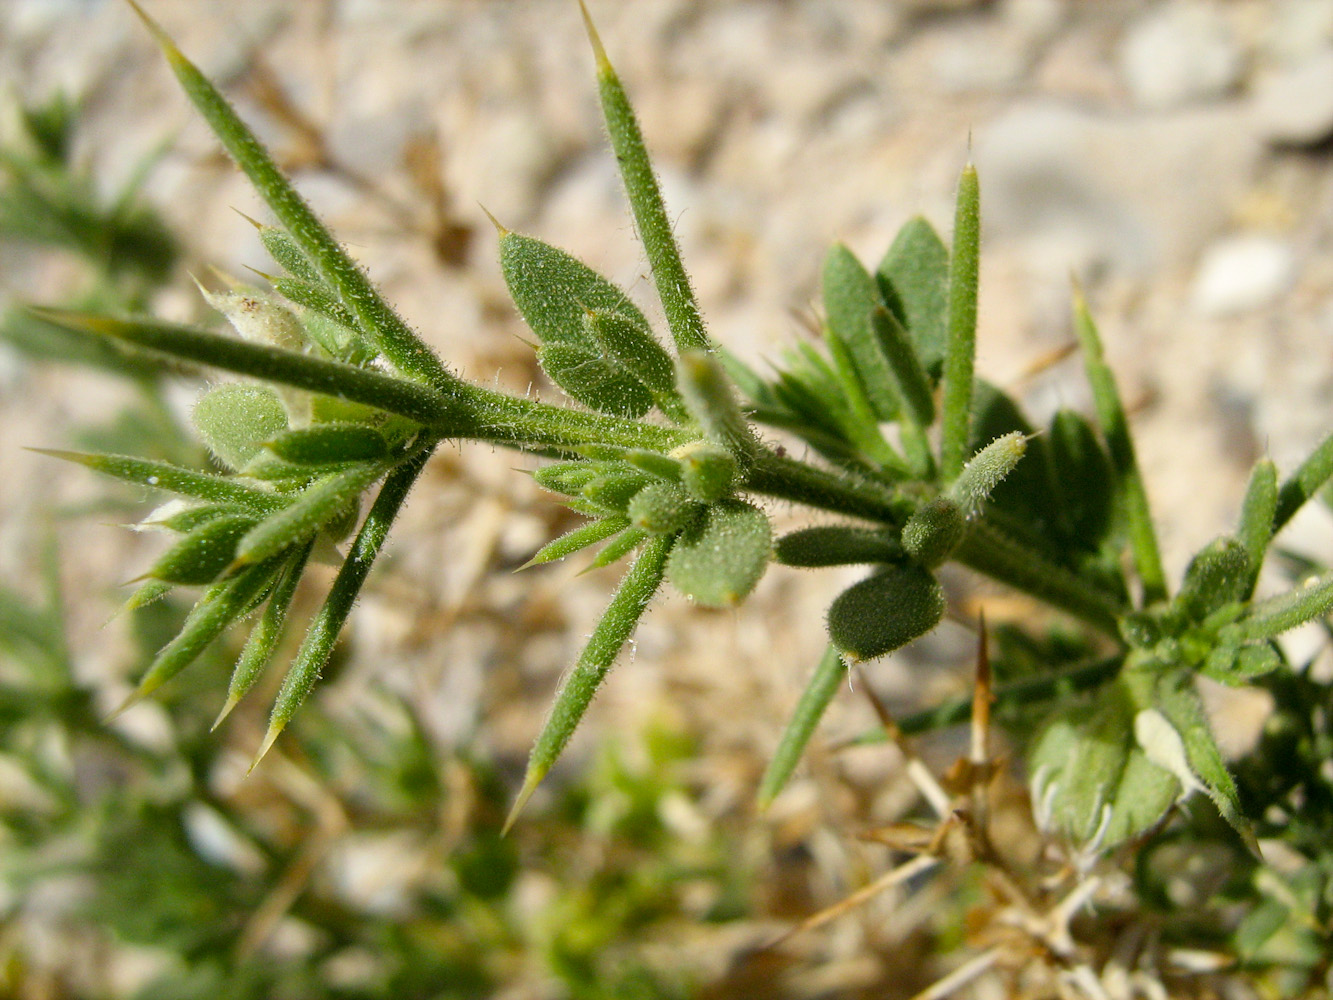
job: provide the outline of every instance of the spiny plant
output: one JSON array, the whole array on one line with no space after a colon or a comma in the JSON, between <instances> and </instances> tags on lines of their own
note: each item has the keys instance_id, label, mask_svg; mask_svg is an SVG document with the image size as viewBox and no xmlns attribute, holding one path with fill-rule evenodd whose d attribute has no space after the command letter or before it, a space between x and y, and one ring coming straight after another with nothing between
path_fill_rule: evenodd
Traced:
<instances>
[{"instance_id":1,"label":"spiny plant","mask_svg":"<svg viewBox=\"0 0 1333 1000\"><path fill-rule=\"evenodd\" d=\"M938 569L954 561L1029 595L1080 623L1080 659L1040 662L1029 675L997 676L997 718L1027 718L1033 799L1042 824L1094 855L1153 829L1181 798L1202 791L1252 852L1259 848L1194 686L1200 676L1238 686L1289 668L1273 638L1333 608L1333 574L1324 574L1273 598L1254 597L1259 570L1275 535L1333 474L1333 435L1282 483L1271 461L1255 464L1236 531L1199 551L1173 593L1166 578L1124 408L1086 302L1076 288L1073 321L1096 406L1094 420L1064 409L1039 433L1012 398L974 374L980 239L979 183L971 165L960 176L951 246L922 218L905 224L873 273L840 245L823 262L823 342L792 348L769 375L757 373L712 341L699 311L633 110L589 19L602 111L671 341L667 348L625 291L555 246L496 224L501 267L516 307L536 338L539 362L571 406L512 396L460 379L403 321L300 197L228 102L133 1L184 90L272 211L276 223L256 226L278 268L265 289L239 287L206 295L240 337L155 320L37 308L36 315L85 335L240 376L207 391L192 416L223 472L117 455L52 452L112 476L179 496L147 519L177 537L128 602L136 607L179 585L205 588L179 633L151 661L130 701L146 697L179 673L233 623L251 621L219 722L272 664L297 584L313 557L340 559L340 569L284 676L258 756L262 758L313 688L399 511L434 449L452 438L502 445L549 460L534 477L588 523L542 546L530 563L549 563L601 542L594 566L634 558L559 692L534 747L509 823L559 757L653 597L666 582L702 606L735 606L751 592L771 561L792 567L868 566L867 575L834 599L827 612L828 646L774 754L758 795L765 805L783 788L850 665L899 649L936 627L946 610ZM821 521L774 539L763 497L821 512ZM903 721L904 732L961 721L963 702ZM794 457L766 436L772 429L804 442L810 458ZM346 557L332 546L350 536Z\"/></svg>"}]
</instances>

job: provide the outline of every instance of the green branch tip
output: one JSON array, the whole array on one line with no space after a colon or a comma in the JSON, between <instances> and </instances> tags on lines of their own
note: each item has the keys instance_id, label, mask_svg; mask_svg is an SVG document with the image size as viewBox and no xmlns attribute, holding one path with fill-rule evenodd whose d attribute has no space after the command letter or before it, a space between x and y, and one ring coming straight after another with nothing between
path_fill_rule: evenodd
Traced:
<instances>
[{"instance_id":1,"label":"green branch tip","mask_svg":"<svg viewBox=\"0 0 1333 1000\"><path fill-rule=\"evenodd\" d=\"M570 672L563 680L530 754L523 786L505 827L506 831L536 787L559 758L586 712L605 677L613 666L663 580L673 540L662 535L648 538L645 547L625 574Z\"/></svg>"},{"instance_id":2,"label":"green branch tip","mask_svg":"<svg viewBox=\"0 0 1333 1000\"><path fill-rule=\"evenodd\" d=\"M583 0L579 0L579 6L588 39L593 51L599 73L613 73L614 71L586 4Z\"/></svg>"},{"instance_id":3,"label":"green branch tip","mask_svg":"<svg viewBox=\"0 0 1333 1000\"><path fill-rule=\"evenodd\" d=\"M584 15L598 65L598 89L606 129L669 330L678 351L710 349L711 345L681 257L678 243L635 113L621 82L608 60L584 7Z\"/></svg>"},{"instance_id":4,"label":"green branch tip","mask_svg":"<svg viewBox=\"0 0 1333 1000\"><path fill-rule=\"evenodd\" d=\"M525 776L524 783L501 829L501 837L506 836L516 821L529 800L547 773L545 769L534 770L530 768Z\"/></svg>"},{"instance_id":5,"label":"green branch tip","mask_svg":"<svg viewBox=\"0 0 1333 1000\"><path fill-rule=\"evenodd\" d=\"M119 322L109 317L91 313L26 304L20 307L38 319L81 332L95 333L118 338ZM197 286L199 281L191 275Z\"/></svg>"},{"instance_id":6,"label":"green branch tip","mask_svg":"<svg viewBox=\"0 0 1333 1000\"><path fill-rule=\"evenodd\" d=\"M234 207L231 209L244 220L250 223L258 231L263 232L265 229L272 228Z\"/></svg>"},{"instance_id":7,"label":"green branch tip","mask_svg":"<svg viewBox=\"0 0 1333 1000\"><path fill-rule=\"evenodd\" d=\"M1116 490L1123 507L1134 565L1142 585L1144 606L1167 598L1168 589L1142 472L1139 467L1128 419L1113 372L1106 361L1100 335L1076 277L1073 282L1073 320L1074 330L1083 354L1086 376L1092 392L1098 425L1106 442L1116 481Z\"/></svg>"},{"instance_id":8,"label":"green branch tip","mask_svg":"<svg viewBox=\"0 0 1333 1000\"><path fill-rule=\"evenodd\" d=\"M109 725L120 717L128 710L143 700L152 693L152 689L145 690L142 686L132 692L114 709L102 719L102 725Z\"/></svg>"},{"instance_id":9,"label":"green branch tip","mask_svg":"<svg viewBox=\"0 0 1333 1000\"><path fill-rule=\"evenodd\" d=\"M125 1L141 20L145 27L167 57L171 62L186 61L184 56L164 29L134 0Z\"/></svg>"},{"instance_id":10,"label":"green branch tip","mask_svg":"<svg viewBox=\"0 0 1333 1000\"><path fill-rule=\"evenodd\" d=\"M362 331L385 358L410 379L440 388L459 389L464 383L445 368L432 349L390 308L362 269L345 251L274 162L272 156L213 83L182 54L166 34L133 0L128 1L159 45L184 92L237 165L241 168L295 245L348 308Z\"/></svg>"},{"instance_id":11,"label":"green branch tip","mask_svg":"<svg viewBox=\"0 0 1333 1000\"><path fill-rule=\"evenodd\" d=\"M995 439L974 455L966 462L951 486L948 496L968 512L974 512L980 509L993 490L1007 477L1026 453L1027 443L1031 436L1019 431L1013 431Z\"/></svg>"},{"instance_id":12,"label":"green branch tip","mask_svg":"<svg viewBox=\"0 0 1333 1000\"><path fill-rule=\"evenodd\" d=\"M506 227L483 205L478 202L478 206L496 230L498 236L502 237L512 232Z\"/></svg>"},{"instance_id":13,"label":"green branch tip","mask_svg":"<svg viewBox=\"0 0 1333 1000\"><path fill-rule=\"evenodd\" d=\"M946 352L944 361L940 443L941 469L946 481L954 479L962 471L970 429L972 400L975 389L975 363L981 229L980 216L980 194L977 174L970 162L961 173L956 193L955 220L948 275Z\"/></svg>"},{"instance_id":14,"label":"green branch tip","mask_svg":"<svg viewBox=\"0 0 1333 1000\"><path fill-rule=\"evenodd\" d=\"M835 695L848 669L838 649L830 644L826 649L791 715L762 779L757 798L757 808L764 813L785 786L801 758L819 722Z\"/></svg>"},{"instance_id":15,"label":"green branch tip","mask_svg":"<svg viewBox=\"0 0 1333 1000\"><path fill-rule=\"evenodd\" d=\"M247 776L253 772L270 750L285 727L285 725L276 721L270 723L264 738L256 755L246 772Z\"/></svg>"},{"instance_id":16,"label":"green branch tip","mask_svg":"<svg viewBox=\"0 0 1333 1000\"><path fill-rule=\"evenodd\" d=\"M210 733L216 731L223 722L229 716L240 700L237 696L229 696L226 700L222 708L209 729Z\"/></svg>"}]
</instances>

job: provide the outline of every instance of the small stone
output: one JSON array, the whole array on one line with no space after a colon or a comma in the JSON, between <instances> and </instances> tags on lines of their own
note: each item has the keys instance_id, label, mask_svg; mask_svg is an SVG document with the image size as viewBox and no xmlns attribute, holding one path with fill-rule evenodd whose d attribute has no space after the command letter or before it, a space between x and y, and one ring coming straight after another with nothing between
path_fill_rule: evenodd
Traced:
<instances>
[{"instance_id":1,"label":"small stone","mask_svg":"<svg viewBox=\"0 0 1333 1000\"><path fill-rule=\"evenodd\" d=\"M1249 235L1228 238L1215 243L1206 250L1197 270L1192 295L1193 308L1202 316L1219 317L1250 311L1268 305L1289 288L1294 279L1296 262L1293 250L1286 242L1266 236Z\"/></svg>"},{"instance_id":2,"label":"small stone","mask_svg":"<svg viewBox=\"0 0 1333 1000\"><path fill-rule=\"evenodd\" d=\"M1002 17L1007 28L1017 33L1023 38L1034 42L1049 40L1055 35L1063 22L1067 12L1060 0L1007 0L1002 9Z\"/></svg>"},{"instance_id":3,"label":"small stone","mask_svg":"<svg viewBox=\"0 0 1333 1000\"><path fill-rule=\"evenodd\" d=\"M1278 63L1291 63L1308 57L1333 41L1333 0L1282 0L1275 11L1269 14L1262 36L1262 51Z\"/></svg>"},{"instance_id":4,"label":"small stone","mask_svg":"<svg viewBox=\"0 0 1333 1000\"><path fill-rule=\"evenodd\" d=\"M1252 116L1261 135L1271 143L1281 145L1315 145L1333 134L1333 48L1325 47L1315 54L1285 69L1277 70L1262 80L1257 87L1251 105Z\"/></svg>"},{"instance_id":5,"label":"small stone","mask_svg":"<svg viewBox=\"0 0 1333 1000\"><path fill-rule=\"evenodd\" d=\"M947 94L994 91L1015 86L1021 79L1027 67L1026 55L1014 39L995 35L981 28L971 31L957 31L944 37L933 61L935 82L941 91Z\"/></svg>"},{"instance_id":6,"label":"small stone","mask_svg":"<svg viewBox=\"0 0 1333 1000\"><path fill-rule=\"evenodd\" d=\"M1060 284L1062 300L1068 270L1108 267L1115 273L1148 276L1161 267L1190 266L1200 252L1199 234L1216 232L1231 222L1226 206L1235 204L1246 188L1241 179L1250 176L1264 149L1238 105L1228 103L1152 115L1109 116L1061 102L1037 100L1015 102L1008 111L977 128L973 155L983 181L987 230L994 240L1021 237Z\"/></svg>"},{"instance_id":7,"label":"small stone","mask_svg":"<svg viewBox=\"0 0 1333 1000\"><path fill-rule=\"evenodd\" d=\"M982 6L987 0L901 0L900 6L910 14L923 15L935 13L950 13L963 11L969 8Z\"/></svg>"},{"instance_id":8,"label":"small stone","mask_svg":"<svg viewBox=\"0 0 1333 1000\"><path fill-rule=\"evenodd\" d=\"M1238 84L1242 70L1242 53L1227 23L1212 6L1200 4L1161 6L1130 28L1120 47L1120 68L1134 103L1143 108L1162 110L1210 100L1223 96Z\"/></svg>"}]
</instances>

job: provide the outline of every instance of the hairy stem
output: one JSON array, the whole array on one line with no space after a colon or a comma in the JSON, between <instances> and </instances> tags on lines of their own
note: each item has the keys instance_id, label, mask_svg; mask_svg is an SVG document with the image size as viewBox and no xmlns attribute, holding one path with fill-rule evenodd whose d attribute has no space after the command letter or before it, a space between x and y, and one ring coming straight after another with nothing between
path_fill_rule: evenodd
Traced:
<instances>
[{"instance_id":1,"label":"hairy stem","mask_svg":"<svg viewBox=\"0 0 1333 1000\"><path fill-rule=\"evenodd\" d=\"M913 508L912 503L889 489L853 475L832 473L790 458L780 457L770 452L763 452L755 461L746 479L746 488L757 493L802 504L811 507L893 525L902 524Z\"/></svg>"},{"instance_id":2,"label":"hairy stem","mask_svg":"<svg viewBox=\"0 0 1333 1000\"><path fill-rule=\"evenodd\" d=\"M1056 564L981 519L971 525L965 538L953 555L954 559L998 581L1009 585L1070 614L1112 637L1119 638L1117 619L1123 608L1101 591L1094 588L1069 570Z\"/></svg>"}]
</instances>

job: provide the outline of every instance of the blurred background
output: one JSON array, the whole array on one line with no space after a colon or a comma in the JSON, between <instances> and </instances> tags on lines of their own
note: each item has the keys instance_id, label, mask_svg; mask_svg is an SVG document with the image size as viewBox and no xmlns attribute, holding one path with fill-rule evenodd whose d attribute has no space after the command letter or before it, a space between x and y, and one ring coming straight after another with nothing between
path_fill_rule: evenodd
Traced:
<instances>
[{"instance_id":1,"label":"blurred background","mask_svg":"<svg viewBox=\"0 0 1333 1000\"><path fill-rule=\"evenodd\" d=\"M888 867L889 850L854 833L904 816L916 802L896 749L827 750L874 720L854 691L835 704L798 779L762 819L752 806L758 776L823 646L822 608L857 572L773 569L739 612L703 612L670 595L650 614L569 751L508 840L497 833L551 694L619 575L569 562L513 573L572 517L521 473L532 460L483 448L442 449L415 492L349 629L333 674L255 774L244 776L267 717L261 691L210 736L225 685L228 649L184 675L161 699L101 725L185 608L164 604L112 618L161 541L123 530L150 502L22 447L88 447L204 462L182 419L204 382L154 370L115 374L10 310L0 353L0 685L0 994L19 997L442 997L911 996L965 957L967 885L909 885L774 951L760 946ZM1189 553L1233 523L1249 464L1266 453L1286 471L1327 433L1333 384L1333 3L1325 0L884 0L591 3L591 13L638 110L712 334L755 365L809 333L823 252L838 240L873 264L905 220L920 213L948 236L955 179L970 155L980 169L984 227L979 372L1025 395L1036 418L1088 402L1078 359L1068 359L1070 274L1082 279L1128 402L1173 577ZM591 58L573 0L146 0L148 10L231 99L404 316L468 377L551 398L503 286L483 205L505 225L560 245L619 282L660 319L598 116ZM189 278L272 268L244 215L268 216L193 113L127 5L116 0L0 0L0 292L5 300L150 309L167 318L203 322L208 314ZM956 619L905 653L870 665L866 681L897 712L967 693L976 634L962 622L979 606L995 621L1032 613L983 583L953 578ZM1295 543L1330 559L1333 533L1315 510L1292 527ZM922 746L928 761L946 767L963 745L945 733ZM64 180L33 180L33 154Z\"/></svg>"}]
</instances>

